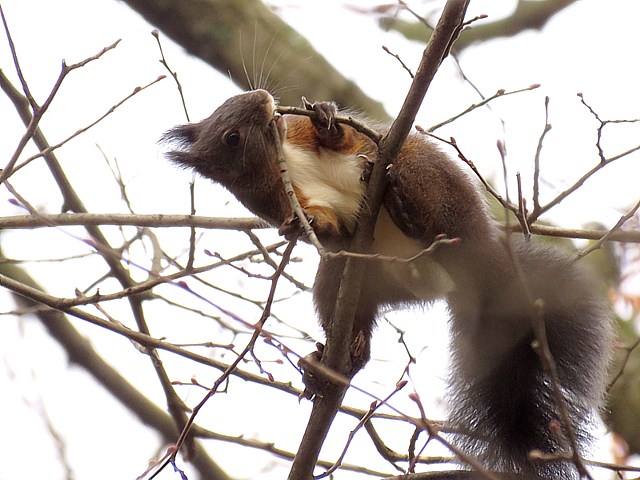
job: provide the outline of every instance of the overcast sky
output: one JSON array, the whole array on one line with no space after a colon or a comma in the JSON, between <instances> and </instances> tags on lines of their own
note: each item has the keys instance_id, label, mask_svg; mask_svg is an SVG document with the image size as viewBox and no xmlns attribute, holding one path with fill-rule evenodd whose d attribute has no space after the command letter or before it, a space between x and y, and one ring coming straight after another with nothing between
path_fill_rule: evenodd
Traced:
<instances>
[{"instance_id":1,"label":"overcast sky","mask_svg":"<svg viewBox=\"0 0 640 480\"><path fill-rule=\"evenodd\" d=\"M492 110L483 110L441 132L455 137L488 177L499 180L502 168L495 141L506 140L511 180L517 171L530 172L536 143L544 125L544 96L551 96L550 118L553 128L545 143L543 171L547 199L597 163L595 137L597 124L575 94L579 92L604 119L631 119L640 117L638 60L640 4L637 0L581 0L552 20L542 32L526 32L513 39L495 41L467 50L460 58L465 73L487 97L502 88L510 90L541 82L542 88L492 103ZM18 478L65 478L55 448L37 408L41 399L65 441L75 478L134 478L145 470L147 461L160 446L156 436L143 428L129 429L134 420L78 370L68 368L64 355L36 325L10 316L0 321L0 349L5 367L0 369L0 391L4 392L0 418L4 433L0 437L0 480ZM160 63L152 28L123 3L111 0L9 0L2 3L25 75L36 98L42 102L56 80L62 58L71 64L94 54L120 38L117 49L69 76L41 126L52 144L96 119L135 88L165 73ZM163 131L185 120L175 86L168 78L128 102L96 127L57 152L64 168L91 212L126 211L101 153L119 162L135 210L139 213L189 213L188 173L178 171L164 160L157 142ZM400 107L409 79L380 48L384 44L414 66L424 46L376 29L374 20L340 7L341 1L294 2L282 0L281 15L312 42L325 57L372 96L385 104L392 115ZM553 220L575 228L592 219L612 226L622 212L638 200L639 157L636 153L590 181L589 188L555 210ZM226 77L188 55L165 38L163 44L172 68L179 72L191 118L200 120L238 89ZM471 87L462 80L451 62L447 62L438 76L418 122L427 127L462 110L479 99ZM11 179L17 189L29 193L29 201L44 212L58 213L61 204L58 192L41 165L32 165L29 171ZM7 234L2 247L8 256L29 258L38 239L55 249L51 256L73 254L74 246L64 234L29 238L24 232ZM7 163L24 129L7 98L0 95L0 165ZM199 181L199 213L206 215L243 215L247 214L221 189ZM218 446L225 455L212 455L235 475L256 478L281 478L287 464L275 473L264 472L270 457L257 455L255 461L241 462ZM611 126L604 142L607 157L636 145L640 136L638 126ZM54 293L70 297L78 279L51 278L45 267L30 265L31 271ZM469 16L484 12L496 17L506 13L513 3L472 0ZM148 385L149 371L127 373L148 395L163 403L156 384ZM0 40L0 68L18 85L6 41ZM0 216L23 213L8 202L9 195L4 187L0 193ZM265 418L249 435L278 431L281 423ZM147 361L130 351L114 362L125 371L129 361ZM237 419L211 413L221 431ZM0 312L14 309L10 296L0 291ZM309 404L288 406L304 423ZM427 364L442 364L442 346L432 345L433 358ZM108 356L116 344L102 338L96 343ZM285 447L296 450L297 432ZM442 384L443 370L429 374ZM169 470L159 478L178 478ZM416 327L415 336L428 335Z\"/></svg>"}]
</instances>

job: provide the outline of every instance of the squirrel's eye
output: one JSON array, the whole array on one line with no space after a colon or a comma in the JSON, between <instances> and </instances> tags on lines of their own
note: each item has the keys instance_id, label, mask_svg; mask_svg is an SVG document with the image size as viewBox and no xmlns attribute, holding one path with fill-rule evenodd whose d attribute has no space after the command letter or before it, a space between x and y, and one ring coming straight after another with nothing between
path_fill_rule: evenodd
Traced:
<instances>
[{"instance_id":1,"label":"squirrel's eye","mask_svg":"<svg viewBox=\"0 0 640 480\"><path fill-rule=\"evenodd\" d=\"M236 147L239 145L240 141L240 135L238 131L230 131L232 132L227 132L224 136L224 141L227 146L232 147Z\"/></svg>"}]
</instances>

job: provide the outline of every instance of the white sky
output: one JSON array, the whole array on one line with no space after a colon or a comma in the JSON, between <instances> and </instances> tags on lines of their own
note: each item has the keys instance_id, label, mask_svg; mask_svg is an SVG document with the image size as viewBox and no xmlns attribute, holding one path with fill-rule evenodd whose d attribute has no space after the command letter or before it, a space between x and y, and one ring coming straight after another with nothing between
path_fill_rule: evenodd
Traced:
<instances>
[{"instance_id":1,"label":"white sky","mask_svg":"<svg viewBox=\"0 0 640 480\"><path fill-rule=\"evenodd\" d=\"M596 164L595 122L575 95L579 91L604 119L640 118L639 74L637 65L639 2L635 0L582 0L551 21L543 32L527 32L507 41L495 41L466 51L461 59L463 69L485 95L541 82L543 88L492 103L492 111L482 110L439 133L453 136L488 177L499 178L501 166L494 142L506 138L510 172L530 173L536 143L544 124L543 96L551 96L550 121L554 126L545 143L543 175L552 187L544 187L546 199ZM35 323L5 316L0 323L0 390L3 394L0 422L4 431L0 438L0 478L64 478L52 441L34 404L41 398L66 444L75 479L136 478L159 446L157 437L137 424L126 411L75 368L69 368L64 355ZM2 2L24 72L35 97L42 102L58 75L61 59L74 64L121 38L116 50L69 76L41 126L52 144L98 117L132 90L164 73L150 27L122 3L106 0L11 0ZM121 107L104 122L57 152L59 159L90 211L124 211L118 190L96 144L121 167L133 205L138 213L188 213L188 173L178 171L164 160L156 142L164 130L184 121L179 99L170 78ZM306 36L325 57L372 96L384 102L391 114L398 110L408 83L405 73L379 48L384 44L415 66L423 47L376 29L373 20L340 8L341 1L283 2L283 17ZM278 441L278 446L294 451L310 406L279 395L265 395L256 406L246 402L256 392L236 381L232 395L217 397L201 418L216 431ZM593 219L612 226L623 211L638 200L639 156L635 154L590 180L588 187L554 211L553 219L565 226L577 227ZM192 58L164 37L163 45L171 67L179 72L192 120L203 118L237 89L221 74ZM422 356L413 376L431 380L417 385L428 390L441 388L445 360L443 322L422 322L417 325L398 315L398 322L411 333L411 347ZM148 362L127 343L108 335L98 335L95 328L76 323L108 360L112 360L141 390L162 404L162 396ZM418 123L426 127L457 113L478 100L448 62L436 79ZM63 233L40 230L3 235L3 248L7 256L25 258L63 257L87 249ZM238 478L283 478L288 464L269 472L270 456L213 443L213 457ZM11 180L40 210L55 213L60 209L60 197L40 164ZM30 272L52 292L70 298L76 286L89 284L97 272L77 270L68 278L58 278L56 265L29 264ZM204 215L241 215L245 213L222 189L198 182L198 212ZM8 161L24 129L8 100L0 95L0 166ZM640 126L611 126L604 143L608 156L638 144ZM381 361L357 378L371 390L388 391L376 382L386 368L393 379L399 365ZM170 366L178 379L187 381L194 372L203 383L211 383L216 373L179 362ZM513 2L473 1L469 16L484 12L496 17L508 11ZM0 42L0 67L12 80L16 78L5 39ZM214 243L225 256L251 246L237 235L230 243ZM176 252L186 247L187 232L162 232L164 242L174 242ZM312 319L306 296L295 304L310 318L304 328L322 338ZM8 194L4 188L0 194L0 216L22 213L7 202ZM376 357L387 360L402 349L385 347L373 346ZM0 312L14 308L9 296L0 291ZM437 394L422 392L430 398L435 418L441 415ZM192 341L202 341L186 330L166 330ZM298 269L306 284L312 284L313 268ZM202 394L193 390L186 398L191 406ZM395 340L393 330L383 325L380 332ZM245 281L239 276L228 281L239 287ZM168 470L158 478L179 478ZM150 308L150 314L165 315L161 309ZM283 424L293 428L279 437ZM375 467L391 471L383 462ZM281 411L268 402L278 402ZM342 473L338 478L356 478Z\"/></svg>"}]
</instances>

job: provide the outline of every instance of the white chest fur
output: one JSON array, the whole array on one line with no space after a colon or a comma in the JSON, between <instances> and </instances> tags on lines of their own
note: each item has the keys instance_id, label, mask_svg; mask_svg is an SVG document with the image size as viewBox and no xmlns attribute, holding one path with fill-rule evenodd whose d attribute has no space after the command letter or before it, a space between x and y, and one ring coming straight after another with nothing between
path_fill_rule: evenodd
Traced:
<instances>
[{"instance_id":1,"label":"white chest fur","mask_svg":"<svg viewBox=\"0 0 640 480\"><path fill-rule=\"evenodd\" d=\"M350 230L355 224L364 192L364 187L360 179L362 171L361 164L362 160L355 155L347 155L321 149L320 155L289 144L285 142L283 146L283 153L288 166L290 176L293 183L303 194L307 199L309 205L327 207L338 213L341 221Z\"/></svg>"},{"instance_id":2,"label":"white chest fur","mask_svg":"<svg viewBox=\"0 0 640 480\"><path fill-rule=\"evenodd\" d=\"M355 155L348 155L321 150L320 155L286 143L282 146L292 182L307 199L308 205L321 206L330 208L337 213L342 223L350 230L355 224L365 188L361 180L362 168L362 160ZM385 261L384 270L418 299L429 301L442 296L454 288L453 282L444 268L428 256L423 256L412 262ZM394 224L384 206L380 211L374 234L373 252L381 255L403 259L411 258L419 253L425 248L419 240L408 237Z\"/></svg>"}]
</instances>

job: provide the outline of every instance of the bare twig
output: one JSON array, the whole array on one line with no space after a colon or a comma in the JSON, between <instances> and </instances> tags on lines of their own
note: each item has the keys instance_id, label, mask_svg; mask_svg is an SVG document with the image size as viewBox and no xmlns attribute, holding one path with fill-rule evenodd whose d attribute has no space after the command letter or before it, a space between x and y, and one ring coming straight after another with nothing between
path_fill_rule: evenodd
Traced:
<instances>
[{"instance_id":1,"label":"bare twig","mask_svg":"<svg viewBox=\"0 0 640 480\"><path fill-rule=\"evenodd\" d=\"M545 125L543 131L540 136L538 142L534 159L533 195L533 206L534 210L540 209L539 196L540 161L540 156L544 139L552 127L549 123L549 97L545 96Z\"/></svg>"},{"instance_id":2,"label":"bare twig","mask_svg":"<svg viewBox=\"0 0 640 480\"><path fill-rule=\"evenodd\" d=\"M11 174L15 173L36 159L42 157L51 152L59 148L80 135L84 133L105 119L126 102L139 93L154 85L166 77L163 75L158 77L154 80L142 86L135 87L132 92L111 107L102 115L97 119L88 125L79 129L75 132L66 138L54 145L48 146L43 150L36 154L28 158L13 168Z\"/></svg>"},{"instance_id":3,"label":"bare twig","mask_svg":"<svg viewBox=\"0 0 640 480\"><path fill-rule=\"evenodd\" d=\"M431 133L440 128L459 119L460 118L465 115L476 109L486 105L497 98L502 98L511 95L536 89L541 86L538 84L533 84L528 87L511 91L499 90L492 96L484 99L476 104L473 104L460 113L444 121L434 125L425 131Z\"/></svg>"},{"instance_id":4,"label":"bare twig","mask_svg":"<svg viewBox=\"0 0 640 480\"><path fill-rule=\"evenodd\" d=\"M408 73L411 79L415 78L414 77L414 73L411 70L402 60L399 55L391 52L386 46L382 46L382 49L388 54L396 59L407 73Z\"/></svg>"},{"instance_id":5,"label":"bare twig","mask_svg":"<svg viewBox=\"0 0 640 480\"><path fill-rule=\"evenodd\" d=\"M263 451L280 458L292 461L296 454L276 447L273 442L267 442L254 439L247 439L244 435L238 436L231 436L218 433L203 429L196 425L194 428L194 435L200 438L212 439L256 449ZM350 471L378 477L386 477L390 473L386 473L361 466L345 463L340 465L341 470ZM317 465L324 468L329 468L335 463L324 460L319 460Z\"/></svg>"},{"instance_id":6,"label":"bare twig","mask_svg":"<svg viewBox=\"0 0 640 480\"><path fill-rule=\"evenodd\" d=\"M454 137L452 137L448 140L445 139L425 131L419 127L415 127L418 131L453 147L462 161L470 167L473 172L478 178L486 190L507 210L511 211L517 215L518 211L517 207L511 204L508 200L503 198L493 186L484 178L475 165L474 162L467 158L458 145Z\"/></svg>"},{"instance_id":7,"label":"bare twig","mask_svg":"<svg viewBox=\"0 0 640 480\"><path fill-rule=\"evenodd\" d=\"M615 225L604 235L590 246L580 251L577 255L577 259L583 258L583 257L596 250L601 248L604 243L609 240L613 236L615 232L619 231L626 222L635 216L637 212L640 208L640 199L634 206L631 210L621 217Z\"/></svg>"},{"instance_id":8,"label":"bare twig","mask_svg":"<svg viewBox=\"0 0 640 480\"><path fill-rule=\"evenodd\" d=\"M273 300L280 275L289 261L289 259L295 245L295 241L289 243L283 255L279 268L274 274L268 300L260 320L256 323L254 331L250 340L243 350L216 381L207 394L194 408L181 433L175 445L175 449L170 458L171 462L174 462L176 456L189 437L191 427L196 417L200 410L206 403L217 391L220 386L236 368L238 365L253 348L257 339L260 337L264 324L270 315L270 308ZM163 469L161 468L155 473L158 473ZM164 466L168 465L168 461Z\"/></svg>"},{"instance_id":9,"label":"bare twig","mask_svg":"<svg viewBox=\"0 0 640 480\"><path fill-rule=\"evenodd\" d=\"M438 427L429 420L426 417L423 405L417 393L414 393L409 396L417 406L420 412L422 423L420 427L427 432L429 436L429 440L434 439L440 443L465 463L470 466L484 478L488 480L499 480L496 475L489 471L472 456L467 454L459 449L440 434Z\"/></svg>"},{"instance_id":10,"label":"bare twig","mask_svg":"<svg viewBox=\"0 0 640 480\"><path fill-rule=\"evenodd\" d=\"M625 351L625 355L621 363L619 370L613 378L609 384L607 388L607 393L614 386L617 381L621 378L628 363L631 355L640 345L640 337L632 343L632 344L628 346L622 347Z\"/></svg>"},{"instance_id":11,"label":"bare twig","mask_svg":"<svg viewBox=\"0 0 640 480\"><path fill-rule=\"evenodd\" d=\"M88 63L98 59L107 52L115 48L121 40L117 40L116 42L104 48L97 54L75 64L68 65L63 61L61 71L50 93L47 98L40 107L34 109L33 113L29 112L29 107L37 107L37 103L30 95L26 81L22 75L13 43L10 43L17 71L18 71L23 89L27 93L27 97L23 97L11 84L4 74L0 70L0 86L7 95L11 98L19 112L23 122L27 125L27 129L20 140L11 158L0 173L0 184L4 182L13 172L14 167L24 148L37 132L39 123L42 117L50 105L67 75L72 71L82 67ZM6 33L10 39L10 34L3 15L2 15Z\"/></svg>"},{"instance_id":12,"label":"bare twig","mask_svg":"<svg viewBox=\"0 0 640 480\"><path fill-rule=\"evenodd\" d=\"M189 248L188 259L186 267L186 270L191 271L193 268L195 259L196 239L196 229L192 226L190 230ZM191 180L190 185L190 214L192 217L196 215L195 200L195 182Z\"/></svg>"},{"instance_id":13,"label":"bare twig","mask_svg":"<svg viewBox=\"0 0 640 480\"><path fill-rule=\"evenodd\" d=\"M307 218L304 210L298 200L290 177L288 173L287 165L282 148L282 140L280 139L278 129L275 120L270 121L270 130L272 137L271 143L276 146L276 153L278 165L284 188L289 200L292 210L296 216L302 227L305 235L309 241L318 251L322 255L326 252L316 235Z\"/></svg>"},{"instance_id":14,"label":"bare twig","mask_svg":"<svg viewBox=\"0 0 640 480\"><path fill-rule=\"evenodd\" d=\"M183 91L182 86L178 78L177 72L171 69L166 60L160 39L160 35L158 30L154 29L151 33L156 40L161 57L160 62L167 70L175 82L180 96L186 119L189 123L190 119Z\"/></svg>"},{"instance_id":15,"label":"bare twig","mask_svg":"<svg viewBox=\"0 0 640 480\"><path fill-rule=\"evenodd\" d=\"M144 227L164 228L175 227L232 230L237 230L249 233L251 230L271 228L267 223L257 217L249 218L234 218L181 215L147 214L119 214L83 213L61 214L39 214L37 216L23 215L0 217L0 228L11 229L28 229L46 227L83 225L87 226L110 225L126 225ZM608 233L604 230L588 229L573 229L544 225L534 224L529 226L531 234L567 238L598 240ZM606 240L628 243L640 243L640 231L616 230ZM358 256L352 252L344 252L339 254L328 254L333 255ZM519 231L516 226L511 226L510 230ZM383 260L391 260L390 257Z\"/></svg>"},{"instance_id":16,"label":"bare twig","mask_svg":"<svg viewBox=\"0 0 640 480\"><path fill-rule=\"evenodd\" d=\"M581 187L590 177L610 164L635 152L640 151L640 144L610 157L606 157L601 145L602 133L605 126L610 123L635 123L640 121L640 119L628 120L603 120L591 106L586 103L582 94L577 94L583 104L594 116L599 123L597 134L596 147L600 161L599 163L589 170L572 185L559 194L545 205L534 209L529 215L527 222L530 224L534 222L543 214L560 203L566 198Z\"/></svg>"},{"instance_id":17,"label":"bare twig","mask_svg":"<svg viewBox=\"0 0 640 480\"><path fill-rule=\"evenodd\" d=\"M180 227L248 231L254 229L271 228L268 224L257 217L247 218L206 217L202 216L153 214L123 214L115 213L111 214L87 213L39 214L35 215L20 215L5 217L0 217L0 228L13 229L30 229L44 227L69 226L80 225L89 226L112 225L165 228L172 227Z\"/></svg>"},{"instance_id":18,"label":"bare twig","mask_svg":"<svg viewBox=\"0 0 640 480\"><path fill-rule=\"evenodd\" d=\"M349 433L347 441L339 457L333 465L322 474L315 477L317 479L321 479L330 475L341 467L344 458L356 434L363 426L369 422L374 412L382 406L388 403L392 396L399 392L406 384L406 382L399 382L392 392L381 402L372 402L369 411L360 420L354 429Z\"/></svg>"}]
</instances>

